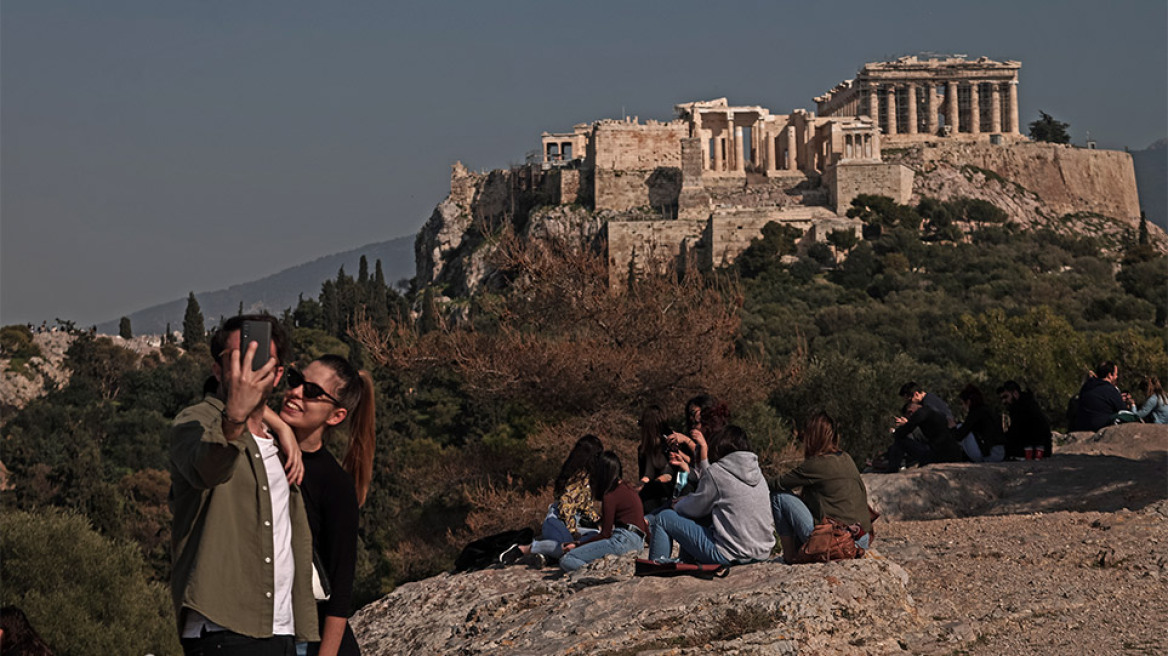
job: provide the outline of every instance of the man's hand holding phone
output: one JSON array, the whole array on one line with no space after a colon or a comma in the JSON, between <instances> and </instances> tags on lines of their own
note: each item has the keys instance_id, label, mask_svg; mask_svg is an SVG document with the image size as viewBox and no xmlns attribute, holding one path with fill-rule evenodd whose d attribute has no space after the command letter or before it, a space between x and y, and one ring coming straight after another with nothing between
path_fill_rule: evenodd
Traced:
<instances>
[{"instance_id":1,"label":"man's hand holding phone","mask_svg":"<svg viewBox=\"0 0 1168 656\"><path fill-rule=\"evenodd\" d=\"M247 348L240 358L238 349L232 349L226 360L227 366L224 383L227 390L227 396L224 413L224 430L228 439L236 439L241 435L249 420L261 407L268 393L275 387L277 363L275 358L267 357L267 363L255 370L251 369L259 346L257 342L247 342ZM231 430L227 430L230 423Z\"/></svg>"}]
</instances>

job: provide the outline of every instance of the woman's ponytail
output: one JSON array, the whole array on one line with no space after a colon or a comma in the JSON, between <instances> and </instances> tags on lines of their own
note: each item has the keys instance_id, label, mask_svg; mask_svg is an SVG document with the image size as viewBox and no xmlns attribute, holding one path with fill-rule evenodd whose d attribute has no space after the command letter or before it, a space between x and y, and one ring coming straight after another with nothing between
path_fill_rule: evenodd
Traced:
<instances>
[{"instance_id":1,"label":"woman's ponytail","mask_svg":"<svg viewBox=\"0 0 1168 656\"><path fill-rule=\"evenodd\" d=\"M359 507L364 505L371 482L373 460L375 448L375 414L374 383L368 371L360 370L357 375L361 389L359 402L350 414L349 421L349 444L343 459L342 467L353 478Z\"/></svg>"}]
</instances>

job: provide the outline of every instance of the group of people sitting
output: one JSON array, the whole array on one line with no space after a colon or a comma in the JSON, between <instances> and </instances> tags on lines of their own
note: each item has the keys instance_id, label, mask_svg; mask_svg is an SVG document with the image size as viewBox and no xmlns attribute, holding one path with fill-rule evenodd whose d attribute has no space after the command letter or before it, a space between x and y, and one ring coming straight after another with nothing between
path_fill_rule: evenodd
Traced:
<instances>
[{"instance_id":1,"label":"group of people sitting","mask_svg":"<svg viewBox=\"0 0 1168 656\"><path fill-rule=\"evenodd\" d=\"M871 464L874 472L893 473L912 463L923 465L944 462L999 462L1009 459L1040 459L1052 456L1052 434L1050 422L1032 393L1011 380L998 387L997 393L1006 416L1004 420L990 409L980 389L974 384L966 385L959 394L964 419L958 420L945 401L911 381L903 385L898 393L906 402L890 431L894 440L886 452ZM1104 362L1090 372L1076 398L1069 418L1072 431L1096 431L1108 425L1133 421L1168 423L1168 396L1156 377L1146 377L1144 383L1145 402L1138 408L1132 397L1117 388L1118 368L1113 362Z\"/></svg>"},{"instance_id":2,"label":"group of people sitting","mask_svg":"<svg viewBox=\"0 0 1168 656\"><path fill-rule=\"evenodd\" d=\"M1142 385L1145 401L1138 407L1130 394L1118 389L1119 369L1115 363L1108 361L1101 364L1088 374L1074 401L1075 410L1072 422L1072 431L1096 431L1110 424L1138 421L1163 424L1168 423L1168 398L1158 378L1153 376L1145 377Z\"/></svg>"},{"instance_id":3,"label":"group of people sitting","mask_svg":"<svg viewBox=\"0 0 1168 656\"><path fill-rule=\"evenodd\" d=\"M1033 459L1051 455L1052 439L1050 424L1031 392L1023 390L1016 381L1007 381L997 388L998 397L1009 417L1008 427L1004 429L1002 419L991 411L979 386L967 384L959 394L964 418L959 421L945 401L913 382L904 383L899 392L905 403L890 432L893 440L887 451L872 464L873 471L887 473L899 472L907 462L922 465L945 462L1000 462L1006 459Z\"/></svg>"},{"instance_id":4,"label":"group of people sitting","mask_svg":"<svg viewBox=\"0 0 1168 656\"><path fill-rule=\"evenodd\" d=\"M778 534L784 559L789 563L825 516L853 527L856 546L867 547L871 525L866 489L852 458L839 449L839 436L833 420L821 411L810 418L800 432L806 458L795 470L767 480L744 429L731 423L728 407L705 394L687 402L685 432L670 429L664 411L656 405L645 410L640 421L641 441L638 448L639 481L625 481L619 457L592 434L579 438L562 467L554 487L555 498L544 520L541 539L510 548L499 557L503 564L521 563L540 567L550 559L558 559L561 568L570 572L607 555L640 554L648 542L648 560L673 563L675 544L681 561L703 564L726 565L769 560ZM596 514L593 502L600 501L600 512Z\"/></svg>"}]
</instances>

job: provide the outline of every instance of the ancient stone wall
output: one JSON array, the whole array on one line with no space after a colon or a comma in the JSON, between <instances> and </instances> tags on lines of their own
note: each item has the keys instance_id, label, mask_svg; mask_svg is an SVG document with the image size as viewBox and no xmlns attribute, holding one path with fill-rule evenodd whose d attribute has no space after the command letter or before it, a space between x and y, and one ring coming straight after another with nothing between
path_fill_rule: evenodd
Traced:
<instances>
[{"instance_id":1,"label":"ancient stone wall","mask_svg":"<svg viewBox=\"0 0 1168 656\"><path fill-rule=\"evenodd\" d=\"M661 273L682 270L692 261L695 265L707 257L697 249L708 222L702 220L661 220L657 221L608 221L607 228L608 267L610 288L623 289L630 270L637 272L652 271Z\"/></svg>"},{"instance_id":2,"label":"ancient stone wall","mask_svg":"<svg viewBox=\"0 0 1168 656\"><path fill-rule=\"evenodd\" d=\"M823 180L829 191L829 203L841 214L845 213L854 198L859 195L866 194L888 196L898 203L908 203L912 194L913 170L898 164L874 163L847 163L830 168L824 175Z\"/></svg>"},{"instance_id":3,"label":"ancient stone wall","mask_svg":"<svg viewBox=\"0 0 1168 656\"><path fill-rule=\"evenodd\" d=\"M548 196L552 204L561 205L583 204L581 172L579 169L553 169L546 174L543 184L543 190Z\"/></svg>"},{"instance_id":4,"label":"ancient stone wall","mask_svg":"<svg viewBox=\"0 0 1168 656\"><path fill-rule=\"evenodd\" d=\"M681 139L687 138L686 125L680 122L640 124L627 122L612 121L597 123L593 138L595 153L593 165L598 169L623 170L652 170L663 166L681 168Z\"/></svg>"},{"instance_id":5,"label":"ancient stone wall","mask_svg":"<svg viewBox=\"0 0 1168 656\"><path fill-rule=\"evenodd\" d=\"M1132 158L1126 152L1074 148L1069 146L1043 143L1020 143L1007 147L984 144L950 144L923 148L921 154L925 167L931 161L940 160L956 166L971 166L990 171L1037 194L1049 208L1060 214L1092 212L1115 218L1138 218L1140 210Z\"/></svg>"},{"instance_id":6,"label":"ancient stone wall","mask_svg":"<svg viewBox=\"0 0 1168 656\"><path fill-rule=\"evenodd\" d=\"M642 124L612 121L597 124L593 136L593 151L590 163L594 172L593 200L596 209L622 211L638 207L668 207L670 211L675 211L681 183L681 140L687 136L685 125L679 122Z\"/></svg>"}]
</instances>

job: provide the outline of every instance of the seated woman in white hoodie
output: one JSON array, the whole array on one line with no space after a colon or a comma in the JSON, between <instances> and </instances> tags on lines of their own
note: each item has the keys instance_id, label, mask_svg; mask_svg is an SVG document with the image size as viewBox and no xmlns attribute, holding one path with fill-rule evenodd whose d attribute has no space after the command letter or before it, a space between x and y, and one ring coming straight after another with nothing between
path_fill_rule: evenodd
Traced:
<instances>
[{"instance_id":1,"label":"seated woman in white hoodie","mask_svg":"<svg viewBox=\"0 0 1168 656\"><path fill-rule=\"evenodd\" d=\"M672 543L675 539L680 547L683 560L705 564L728 564L768 559L775 543L773 518L768 487L744 430L736 426L728 426L711 436L709 443L709 461L700 463L702 474L696 491L677 500L672 508L658 512L652 527L649 558L656 561L667 559L671 555ZM706 517L711 521L698 523Z\"/></svg>"}]
</instances>

